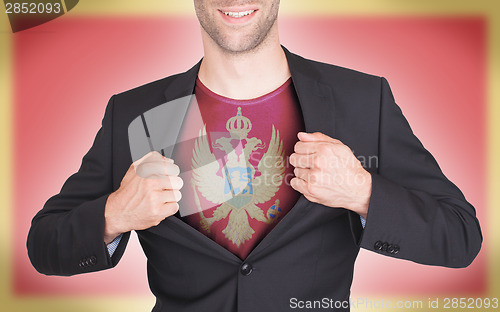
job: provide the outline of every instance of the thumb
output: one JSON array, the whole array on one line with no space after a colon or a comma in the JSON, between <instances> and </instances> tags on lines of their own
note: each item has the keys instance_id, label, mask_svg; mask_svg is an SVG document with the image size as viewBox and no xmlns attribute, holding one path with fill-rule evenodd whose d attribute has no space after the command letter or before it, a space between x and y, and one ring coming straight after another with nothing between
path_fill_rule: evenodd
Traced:
<instances>
[{"instance_id":1,"label":"thumb","mask_svg":"<svg viewBox=\"0 0 500 312\"><path fill-rule=\"evenodd\" d=\"M132 163L129 167L123 178L122 182L127 182L131 179L137 174L138 169L142 164L152 162L152 163L160 161L164 161L168 163L173 163L174 161L161 155L161 154L156 151L151 151Z\"/></svg>"},{"instance_id":2,"label":"thumb","mask_svg":"<svg viewBox=\"0 0 500 312\"><path fill-rule=\"evenodd\" d=\"M160 154L159 153L155 151L152 151L144 155L139 159L138 159L135 161L133 163L134 166L138 166L142 163L146 161L147 159L151 157L151 158L156 157L156 154ZM161 158L161 155L160 156Z\"/></svg>"},{"instance_id":3,"label":"thumb","mask_svg":"<svg viewBox=\"0 0 500 312\"><path fill-rule=\"evenodd\" d=\"M121 183L121 185L129 184L127 183L131 180L132 180L135 175L135 163L132 163L129 167L127 171L123 177Z\"/></svg>"},{"instance_id":4,"label":"thumb","mask_svg":"<svg viewBox=\"0 0 500 312\"><path fill-rule=\"evenodd\" d=\"M324 142L339 143L340 141L336 139L330 137L320 132L309 133L303 132L298 132L298 137L300 141L315 142Z\"/></svg>"},{"instance_id":5,"label":"thumb","mask_svg":"<svg viewBox=\"0 0 500 312\"><path fill-rule=\"evenodd\" d=\"M143 163L150 162L167 161L165 162L173 163L174 161L161 155L161 154L156 151L151 151L143 156L143 157L133 162L133 165L137 167Z\"/></svg>"},{"instance_id":6,"label":"thumb","mask_svg":"<svg viewBox=\"0 0 500 312\"><path fill-rule=\"evenodd\" d=\"M135 160L129 167L123 178L122 177L121 185L125 185L129 183L134 177L136 175L137 167L139 167L141 163L146 162L148 158L152 157L156 157L156 153L157 154L161 156L158 152L154 151L152 151L144 155L139 159Z\"/></svg>"}]
</instances>

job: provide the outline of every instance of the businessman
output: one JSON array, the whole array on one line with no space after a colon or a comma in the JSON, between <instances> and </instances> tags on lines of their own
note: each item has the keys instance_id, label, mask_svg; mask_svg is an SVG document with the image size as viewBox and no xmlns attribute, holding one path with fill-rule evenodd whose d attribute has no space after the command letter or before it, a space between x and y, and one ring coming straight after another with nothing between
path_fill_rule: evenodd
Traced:
<instances>
[{"instance_id":1,"label":"businessman","mask_svg":"<svg viewBox=\"0 0 500 312\"><path fill-rule=\"evenodd\" d=\"M413 134L392 95L387 81L383 78L305 59L280 46L278 27L279 0L195 0L194 5L201 27L204 58L189 70L114 96L110 99L99 131L78 172L68 178L60 193L50 198L33 220L27 243L30 260L39 272L50 275L72 275L112 268L120 261L132 230L136 231L148 262L148 275L150 287L157 300L153 311L290 311L297 301L312 302L328 298L331 310L347 310L354 263L360 247L385 255L424 264L457 267L467 267L479 252L482 241L481 230L473 208L455 185L444 176L433 157ZM174 137L176 144L171 150L157 138ZM181 118L172 118L172 113L181 111ZM151 148L147 150L136 147L142 144ZM361 161L376 158L376 163Z\"/></svg>"}]
</instances>

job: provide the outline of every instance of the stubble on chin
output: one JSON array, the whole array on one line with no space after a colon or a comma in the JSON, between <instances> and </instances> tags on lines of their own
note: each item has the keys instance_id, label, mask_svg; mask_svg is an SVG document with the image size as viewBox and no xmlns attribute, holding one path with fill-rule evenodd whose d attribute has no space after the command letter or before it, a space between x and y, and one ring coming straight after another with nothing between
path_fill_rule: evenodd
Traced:
<instances>
[{"instance_id":1,"label":"stubble on chin","mask_svg":"<svg viewBox=\"0 0 500 312\"><path fill-rule=\"evenodd\" d=\"M243 54L255 51L263 44L270 35L272 27L276 25L279 5L279 1L272 6L270 15L264 20L256 24L253 29L249 31L247 35L235 40L231 39L228 35L224 34L216 24L216 17L210 15L203 2L204 1L195 1L196 11L200 24L204 31L223 52L229 54Z\"/></svg>"}]
</instances>

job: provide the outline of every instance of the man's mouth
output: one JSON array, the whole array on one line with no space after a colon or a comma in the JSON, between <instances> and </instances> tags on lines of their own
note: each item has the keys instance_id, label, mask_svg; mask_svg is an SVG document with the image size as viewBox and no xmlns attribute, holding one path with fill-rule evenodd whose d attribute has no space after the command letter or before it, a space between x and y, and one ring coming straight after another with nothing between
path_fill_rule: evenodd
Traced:
<instances>
[{"instance_id":1,"label":"man's mouth","mask_svg":"<svg viewBox=\"0 0 500 312\"><path fill-rule=\"evenodd\" d=\"M229 16L235 18L241 18L245 16L247 16L255 12L257 10L246 10L248 11L234 12L230 12L220 11L227 16Z\"/></svg>"}]
</instances>

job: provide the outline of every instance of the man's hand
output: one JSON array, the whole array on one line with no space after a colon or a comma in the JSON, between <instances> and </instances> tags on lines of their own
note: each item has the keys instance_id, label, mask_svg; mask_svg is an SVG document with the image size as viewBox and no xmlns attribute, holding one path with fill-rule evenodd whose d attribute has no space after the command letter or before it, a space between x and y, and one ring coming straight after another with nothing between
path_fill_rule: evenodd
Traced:
<instances>
[{"instance_id":1,"label":"man's hand","mask_svg":"<svg viewBox=\"0 0 500 312\"><path fill-rule=\"evenodd\" d=\"M161 221L177 212L179 208L178 202L181 198L180 188L182 187L183 181L178 175L180 171L178 166L174 164L173 160L163 157L157 152L151 152L132 164L122 180L119 189L112 193L108 198L105 208L105 225L104 240L107 245L120 234L133 230L142 230L158 225Z\"/></svg>"},{"instance_id":2,"label":"man's hand","mask_svg":"<svg viewBox=\"0 0 500 312\"><path fill-rule=\"evenodd\" d=\"M294 171L295 177L291 181L291 186L302 194L310 201L333 207L342 207L354 211L366 219L371 192L372 181L370 173L365 170L349 148L340 141L318 132L314 133L299 132L298 137L300 141L295 144L294 152L290 157L290 163L295 167Z\"/></svg>"}]
</instances>

